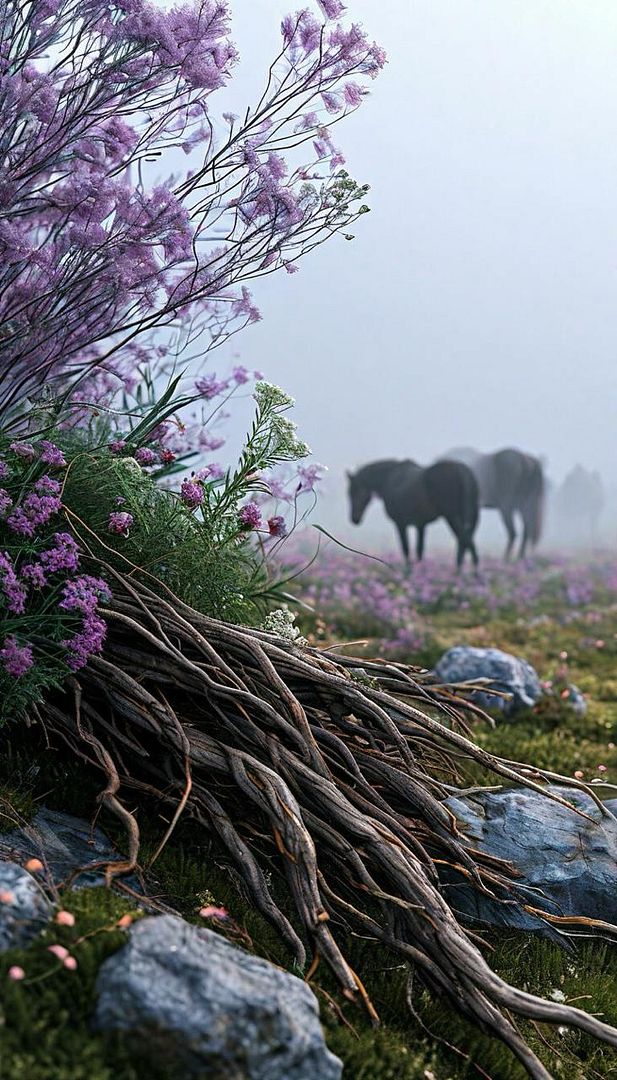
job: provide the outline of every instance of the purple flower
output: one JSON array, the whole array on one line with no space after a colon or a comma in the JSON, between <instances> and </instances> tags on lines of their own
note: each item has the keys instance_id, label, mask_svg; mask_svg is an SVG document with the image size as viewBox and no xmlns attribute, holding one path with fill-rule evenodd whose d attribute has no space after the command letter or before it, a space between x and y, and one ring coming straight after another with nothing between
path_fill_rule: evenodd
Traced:
<instances>
[{"instance_id":1,"label":"purple flower","mask_svg":"<svg viewBox=\"0 0 617 1080\"><path fill-rule=\"evenodd\" d=\"M8 552L0 553L0 587L4 596L8 610L14 614L24 614L25 604L27 596L27 591L16 575L13 563Z\"/></svg>"},{"instance_id":2,"label":"purple flower","mask_svg":"<svg viewBox=\"0 0 617 1080\"><path fill-rule=\"evenodd\" d=\"M318 0L319 5L327 19L335 19L340 17L345 10L345 5L339 0Z\"/></svg>"},{"instance_id":3,"label":"purple flower","mask_svg":"<svg viewBox=\"0 0 617 1080\"><path fill-rule=\"evenodd\" d=\"M181 498L185 505L191 509L196 509L203 501L203 489L200 484L190 480L185 480L181 486Z\"/></svg>"},{"instance_id":4,"label":"purple flower","mask_svg":"<svg viewBox=\"0 0 617 1080\"><path fill-rule=\"evenodd\" d=\"M46 475L43 475L35 484L35 490L40 494L54 494L56 495L60 493L61 487L60 483Z\"/></svg>"},{"instance_id":5,"label":"purple flower","mask_svg":"<svg viewBox=\"0 0 617 1080\"><path fill-rule=\"evenodd\" d=\"M248 502L241 507L238 514L239 523L242 529L249 530L258 529L262 523L261 512L259 506L254 502Z\"/></svg>"},{"instance_id":6,"label":"purple flower","mask_svg":"<svg viewBox=\"0 0 617 1080\"><path fill-rule=\"evenodd\" d=\"M141 466L146 467L151 466L157 462L157 455L151 448L141 447L136 450L134 457L135 459Z\"/></svg>"},{"instance_id":7,"label":"purple flower","mask_svg":"<svg viewBox=\"0 0 617 1080\"><path fill-rule=\"evenodd\" d=\"M125 450L127 445L126 440L122 439L117 439L110 443L109 446L110 452L113 454L121 454Z\"/></svg>"},{"instance_id":8,"label":"purple flower","mask_svg":"<svg viewBox=\"0 0 617 1080\"><path fill-rule=\"evenodd\" d=\"M41 456L41 461L53 467L63 467L67 464L64 455L60 449L48 440L41 440L40 447L42 451Z\"/></svg>"},{"instance_id":9,"label":"purple flower","mask_svg":"<svg viewBox=\"0 0 617 1080\"><path fill-rule=\"evenodd\" d=\"M71 638L65 639L60 643L68 651L67 664L72 671L77 671L84 667L92 655L101 650L106 634L106 623L93 612L88 612L86 616L81 630Z\"/></svg>"},{"instance_id":10,"label":"purple flower","mask_svg":"<svg viewBox=\"0 0 617 1080\"><path fill-rule=\"evenodd\" d=\"M0 480L6 479L9 476L10 472L9 468L6 462L2 459L0 459Z\"/></svg>"},{"instance_id":11,"label":"purple flower","mask_svg":"<svg viewBox=\"0 0 617 1080\"><path fill-rule=\"evenodd\" d=\"M6 490L0 487L0 517L5 515L10 508L13 504L10 496Z\"/></svg>"},{"instance_id":12,"label":"purple flower","mask_svg":"<svg viewBox=\"0 0 617 1080\"><path fill-rule=\"evenodd\" d=\"M270 536L275 537L283 537L287 535L287 529L284 517L279 514L268 519L267 523Z\"/></svg>"},{"instance_id":13,"label":"purple flower","mask_svg":"<svg viewBox=\"0 0 617 1080\"><path fill-rule=\"evenodd\" d=\"M108 520L108 530L113 533L127 537L129 536L129 531L134 522L132 513L121 511L115 511L110 513Z\"/></svg>"},{"instance_id":14,"label":"purple flower","mask_svg":"<svg viewBox=\"0 0 617 1080\"><path fill-rule=\"evenodd\" d=\"M38 589L42 588L47 584L47 580L45 572L43 568L40 564L28 564L23 567L20 573L20 579L26 582L31 586Z\"/></svg>"},{"instance_id":15,"label":"purple flower","mask_svg":"<svg viewBox=\"0 0 617 1080\"><path fill-rule=\"evenodd\" d=\"M59 605L60 609L71 612L79 612L85 615L90 615L94 613L99 601L108 602L111 596L108 586L102 579L95 578L89 575L83 575L65 583L63 587L63 598Z\"/></svg>"},{"instance_id":16,"label":"purple flower","mask_svg":"<svg viewBox=\"0 0 617 1080\"><path fill-rule=\"evenodd\" d=\"M0 655L5 671L14 678L19 678L28 671L34 664L32 648L28 645L20 646L14 636L10 635L5 639L3 648L0 651Z\"/></svg>"},{"instance_id":17,"label":"purple flower","mask_svg":"<svg viewBox=\"0 0 617 1080\"><path fill-rule=\"evenodd\" d=\"M211 399L222 394L228 390L229 384L228 380L218 381L215 373L210 373L196 380L195 385L197 392L207 400Z\"/></svg>"},{"instance_id":18,"label":"purple flower","mask_svg":"<svg viewBox=\"0 0 617 1080\"><path fill-rule=\"evenodd\" d=\"M32 445L28 443L12 442L10 445L10 449L17 455L25 460L33 460L35 456L35 449Z\"/></svg>"},{"instance_id":19,"label":"purple flower","mask_svg":"<svg viewBox=\"0 0 617 1080\"><path fill-rule=\"evenodd\" d=\"M325 467L316 463L308 466L299 466L297 470L300 481L300 489L305 492L313 491L315 485L321 478L321 473Z\"/></svg>"},{"instance_id":20,"label":"purple flower","mask_svg":"<svg viewBox=\"0 0 617 1080\"><path fill-rule=\"evenodd\" d=\"M212 480L219 480L224 478L225 474L225 469L218 463L211 463L208 467L209 478Z\"/></svg>"},{"instance_id":21,"label":"purple flower","mask_svg":"<svg viewBox=\"0 0 617 1080\"><path fill-rule=\"evenodd\" d=\"M7 523L10 529L19 535L30 538L34 536L36 529L43 525L47 524L51 517L61 510L61 500L55 495L43 495L33 492L26 496L22 505L14 508L7 517Z\"/></svg>"},{"instance_id":22,"label":"purple flower","mask_svg":"<svg viewBox=\"0 0 617 1080\"><path fill-rule=\"evenodd\" d=\"M50 574L62 571L72 572L77 570L79 565L78 545L69 533L56 533L53 538L53 547L39 554L39 561L44 570Z\"/></svg>"},{"instance_id":23,"label":"purple flower","mask_svg":"<svg viewBox=\"0 0 617 1080\"><path fill-rule=\"evenodd\" d=\"M247 383L251 377L246 367L240 365L234 367L232 370L232 376L237 385L241 385Z\"/></svg>"}]
</instances>

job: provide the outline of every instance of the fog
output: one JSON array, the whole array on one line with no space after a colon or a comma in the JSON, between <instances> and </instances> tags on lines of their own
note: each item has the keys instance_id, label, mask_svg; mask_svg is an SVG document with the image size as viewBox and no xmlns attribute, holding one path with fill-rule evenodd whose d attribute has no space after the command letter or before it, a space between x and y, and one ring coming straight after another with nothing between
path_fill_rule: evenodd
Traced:
<instances>
[{"instance_id":1,"label":"fog","mask_svg":"<svg viewBox=\"0 0 617 1080\"><path fill-rule=\"evenodd\" d=\"M487 450L514 444L546 458L550 480L557 485L576 462L600 470L608 488L616 485L614 417L617 386L617 6L609 0L461 0L350 0L348 13L387 49L389 62L364 106L336 132L352 176L369 184L371 213L359 221L353 243L337 237L302 263L299 275L270 277L255 290L264 318L236 343L243 364L261 369L296 396L299 428L329 472L314 518L360 544L386 524L380 507L371 508L365 527L352 533L345 521L344 469L383 456L411 457L426 463L450 446L471 445ZM290 6L277 0L237 3L234 31L244 62L233 94L250 100L279 41L279 18ZM605 513L604 539L617 531Z\"/></svg>"}]
</instances>

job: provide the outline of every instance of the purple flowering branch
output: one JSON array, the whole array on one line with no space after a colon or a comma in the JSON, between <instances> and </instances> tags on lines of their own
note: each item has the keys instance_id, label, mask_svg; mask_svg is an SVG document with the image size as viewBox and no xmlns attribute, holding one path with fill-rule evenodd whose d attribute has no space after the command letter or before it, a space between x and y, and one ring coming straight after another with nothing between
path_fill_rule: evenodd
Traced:
<instances>
[{"instance_id":1,"label":"purple flowering branch","mask_svg":"<svg viewBox=\"0 0 617 1080\"><path fill-rule=\"evenodd\" d=\"M229 80L238 56L229 38L229 6L217 0L204 0L165 12L140 0L89 0L79 5L68 0L8 0L0 40L0 143L3 153L0 169L0 411L6 420L22 416L25 400L47 386L55 392L95 371L108 393L110 375L130 382L135 345L153 354L162 347L147 338L156 328L174 332L177 352L199 342L201 356L259 314L244 283L276 269L295 270L294 260L356 218L355 202L365 193L339 171L343 160L331 141L331 124L358 106L366 89L351 79L375 78L385 58L358 27L335 23L343 9L338 2L321 3L321 19L307 10L282 21L283 44L258 105L221 137L207 100ZM177 146L201 154L201 164L183 179L147 186L153 163ZM283 154L310 144L310 161L290 164ZM96 377L87 388L96 393Z\"/></svg>"}]
</instances>

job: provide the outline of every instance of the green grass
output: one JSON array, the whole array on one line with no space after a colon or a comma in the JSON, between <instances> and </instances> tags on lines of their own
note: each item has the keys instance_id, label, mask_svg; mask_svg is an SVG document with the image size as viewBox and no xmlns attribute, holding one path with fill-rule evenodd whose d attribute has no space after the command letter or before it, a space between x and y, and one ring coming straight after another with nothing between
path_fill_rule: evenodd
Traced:
<instances>
[{"instance_id":1,"label":"green grass","mask_svg":"<svg viewBox=\"0 0 617 1080\"><path fill-rule=\"evenodd\" d=\"M20 964L31 977L51 968L46 946L53 940L66 941L109 925L132 905L100 889L73 893L63 901L77 915L77 926L60 937L53 927L27 949L4 954L0 963L0 1077L4 1080L135 1080L147 1077L174 1080L173 1065L143 1062L124 1038L102 1038L90 1029L98 966L124 939L120 931L95 933L76 949L80 967L75 973L62 970L39 982L10 983L5 974L11 964ZM565 625L556 617L532 623L502 619L476 626L450 615L434 616L431 630L440 649L454 643L495 644L528 657L545 679L564 674L590 696L588 716L579 718L559 699L492 730L478 722L474 732L483 746L498 753L571 775L581 768L588 779L598 776L597 764L607 765L607 779L617 782L617 646L611 611L590 625L584 616ZM383 1021L380 1030L372 1030L360 1008L344 1001L322 963L312 984L320 1001L328 1044L345 1062L344 1080L463 1080L479 1077L475 1063L494 1080L520 1080L525 1074L506 1050L454 1015L449 1004L431 999L417 977L413 986L414 1018L405 1008L405 973L397 956L365 941L347 938L339 927L339 939L363 977ZM288 968L291 960L272 929L249 904L234 869L214 842L198 826L184 822L154 867L157 890L188 918L197 921L201 904L214 902L227 907L233 917L228 932L233 940ZM571 953L527 934L490 935L490 962L501 975L517 985L542 994L560 991L567 999L617 1025L617 950L603 942L583 941ZM49 751L29 733L13 735L0 764L0 812L6 799L28 818L39 801L88 817L93 814L99 778L80 767L68 766L61 753ZM525 1036L558 1080L602 1080L617 1076L617 1053L573 1032L520 1024ZM145 863L164 827L149 806L140 810ZM285 885L273 863L271 885L276 896L284 897ZM116 821L100 820L107 833L122 840Z\"/></svg>"}]
</instances>

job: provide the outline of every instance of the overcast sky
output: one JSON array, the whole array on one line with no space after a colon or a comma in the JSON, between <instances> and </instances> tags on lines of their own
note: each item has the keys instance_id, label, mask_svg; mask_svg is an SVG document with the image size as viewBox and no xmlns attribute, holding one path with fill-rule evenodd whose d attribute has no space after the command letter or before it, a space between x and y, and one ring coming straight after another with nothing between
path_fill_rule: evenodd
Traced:
<instances>
[{"instance_id":1,"label":"overcast sky","mask_svg":"<svg viewBox=\"0 0 617 1080\"><path fill-rule=\"evenodd\" d=\"M371 184L370 213L359 222L353 244L336 238L302 263L300 274L267 279L256 289L264 320L235 340L243 364L260 368L297 397L300 429L331 473L331 499L343 469L382 456L411 456L424 463L449 447L468 444L487 450L514 444L547 457L552 475L559 480L575 461L614 473L617 372L617 3L605 0L350 0L348 13L388 50L389 63L365 105L336 132L354 178ZM236 0L234 34L243 58L238 90L252 98L279 40L279 20L289 5L278 0Z\"/></svg>"}]
</instances>

